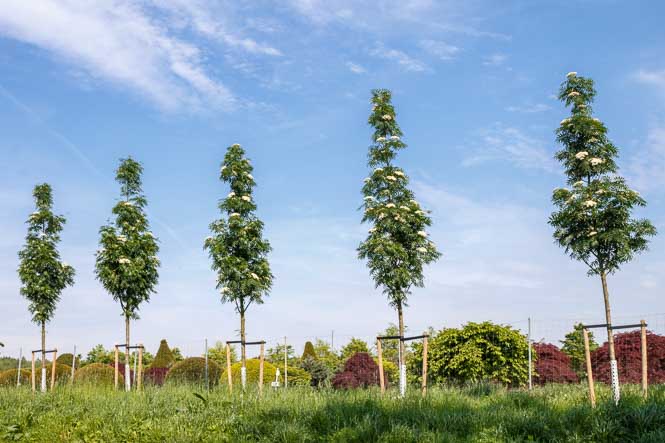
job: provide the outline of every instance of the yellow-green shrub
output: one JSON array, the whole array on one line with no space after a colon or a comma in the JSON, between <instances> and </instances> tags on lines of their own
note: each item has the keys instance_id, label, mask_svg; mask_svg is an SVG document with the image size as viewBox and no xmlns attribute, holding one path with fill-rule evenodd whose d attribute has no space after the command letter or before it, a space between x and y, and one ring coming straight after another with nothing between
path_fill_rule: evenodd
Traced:
<instances>
[{"instance_id":1,"label":"yellow-green shrub","mask_svg":"<svg viewBox=\"0 0 665 443\"><path fill-rule=\"evenodd\" d=\"M259 369L260 363L259 359L248 359L246 362L246 368L247 384L257 384L259 380ZM264 385L275 381L275 377L277 368L272 364L264 360L264 370L263 379ZM231 371L233 382L233 384L240 384L241 380L241 362L236 362L231 367ZM225 369L220 381L224 384L228 384L227 372ZM283 383L283 373L280 378ZM289 370L289 377L291 377L291 370Z\"/></svg>"},{"instance_id":2,"label":"yellow-green shrub","mask_svg":"<svg viewBox=\"0 0 665 443\"><path fill-rule=\"evenodd\" d=\"M288 367L288 382L289 386L311 386L311 376L308 372L303 369L295 367ZM280 375L280 383L284 383L284 376L283 371ZM274 375L273 378L274 381Z\"/></svg>"},{"instance_id":3,"label":"yellow-green shrub","mask_svg":"<svg viewBox=\"0 0 665 443\"><path fill-rule=\"evenodd\" d=\"M0 386L16 386L18 369L9 369L4 371L0 372ZM27 385L31 383L31 371L27 369L21 369L21 385Z\"/></svg>"},{"instance_id":4,"label":"yellow-green shrub","mask_svg":"<svg viewBox=\"0 0 665 443\"><path fill-rule=\"evenodd\" d=\"M205 384L205 359L201 357L190 357L174 364L166 375L165 384L179 384L190 383ZM208 379L211 386L218 384L222 370L220 366L212 360L208 360Z\"/></svg>"},{"instance_id":5,"label":"yellow-green shrub","mask_svg":"<svg viewBox=\"0 0 665 443\"><path fill-rule=\"evenodd\" d=\"M75 384L93 384L107 386L114 386L114 367L101 363L93 363L76 370L75 375ZM119 371L118 378L121 387L124 383L124 378Z\"/></svg>"}]
</instances>

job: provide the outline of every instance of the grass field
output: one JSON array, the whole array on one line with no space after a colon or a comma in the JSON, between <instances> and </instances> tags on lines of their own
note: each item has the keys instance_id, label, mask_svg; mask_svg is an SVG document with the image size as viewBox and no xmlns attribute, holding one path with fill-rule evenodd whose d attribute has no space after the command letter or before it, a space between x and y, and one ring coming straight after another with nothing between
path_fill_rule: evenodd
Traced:
<instances>
[{"instance_id":1,"label":"grass field","mask_svg":"<svg viewBox=\"0 0 665 443\"><path fill-rule=\"evenodd\" d=\"M406 399L400 400L389 394L382 398L377 391L314 391L306 389L279 392L267 391L260 400L254 392L230 395L221 387L209 393L186 386L147 389L142 393L127 393L97 388L60 388L52 393L32 395L29 389L0 388L0 437L5 441L130 442L231 442L254 441L277 442L315 441L362 442L504 442L527 441L576 442L665 442L665 386L654 387L645 402L635 387L625 387L621 405L617 408L610 402L609 391L600 387L598 408L590 410L582 386L552 386L536 389L532 392L506 390L485 385L462 389L445 388L431 389L426 399L422 399L415 390Z\"/></svg>"}]
</instances>

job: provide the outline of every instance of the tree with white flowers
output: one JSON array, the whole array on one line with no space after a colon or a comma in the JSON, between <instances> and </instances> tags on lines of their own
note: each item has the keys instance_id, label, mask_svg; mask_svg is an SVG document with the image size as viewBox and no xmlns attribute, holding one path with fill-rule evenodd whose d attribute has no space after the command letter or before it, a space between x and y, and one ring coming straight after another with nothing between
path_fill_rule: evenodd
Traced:
<instances>
[{"instance_id":1,"label":"tree with white flowers","mask_svg":"<svg viewBox=\"0 0 665 443\"><path fill-rule=\"evenodd\" d=\"M211 236L205 240L204 245L212 261L211 267L217 274L217 288L220 292L222 303L231 302L240 316L241 362L241 382L244 389L246 382L246 337L245 318L248 308L253 304L262 304L271 289L273 278L267 257L271 249L269 242L262 237L263 223L255 216L256 206L252 194L253 189L256 184L252 175L253 168L250 162L245 156L245 151L238 143L228 147L220 172L220 180L228 184L230 189L228 196L219 202L219 209L225 216L210 224Z\"/></svg>"},{"instance_id":2,"label":"tree with white flowers","mask_svg":"<svg viewBox=\"0 0 665 443\"><path fill-rule=\"evenodd\" d=\"M121 186L121 198L111 211L115 216L115 221L100 228L100 248L96 254L96 276L115 301L119 302L125 319L125 356L129 357L130 335L130 320L137 319L140 304L149 300L158 282L158 269L160 262L157 256L159 249L156 238L150 230L145 210L147 201L143 193L141 177L143 170L141 164L131 158L122 159L116 173L116 180ZM125 387L128 392L131 388L131 380L129 376L129 358L125 358Z\"/></svg>"},{"instance_id":3,"label":"tree with white flowers","mask_svg":"<svg viewBox=\"0 0 665 443\"><path fill-rule=\"evenodd\" d=\"M18 254L20 261L18 272L22 284L20 292L29 302L29 310L32 315L32 320L41 326L41 391L46 391L46 334L45 325L52 319L62 291L68 286L73 285L75 272L71 266L61 261L57 246L60 240L60 234L66 221L63 216L53 214L52 209L53 202L51 186L45 183L37 185L32 193L36 204L36 211L31 214L27 220L28 230L25 244Z\"/></svg>"},{"instance_id":4,"label":"tree with white flowers","mask_svg":"<svg viewBox=\"0 0 665 443\"><path fill-rule=\"evenodd\" d=\"M618 150L607 137L607 128L600 120L592 116L592 104L596 93L592 79L578 76L576 72L570 72L561 86L558 98L567 106L571 106L571 116L562 120L557 131L557 139L564 147L555 154L564 167L569 188L556 189L553 193L553 202L557 208L548 221L555 229L554 234L555 242L563 248L571 258L583 262L588 268L588 274L600 277L605 308L612 386L615 402L619 401L620 396L617 365L613 339L610 302L607 280L607 276L616 272L622 264L629 262L635 255L647 249L648 237L656 235L656 230L649 220L632 218L633 208L646 206L646 201L635 191L630 189L623 178L619 176L616 161Z\"/></svg>"},{"instance_id":5,"label":"tree with white flowers","mask_svg":"<svg viewBox=\"0 0 665 443\"><path fill-rule=\"evenodd\" d=\"M423 266L437 260L441 255L425 229L432 224L428 212L415 200L413 192L409 188L409 179L403 170L394 164L397 152L407 146L401 139L402 133L397 122L390 91L382 89L372 91L372 110L368 122L375 129L368 155L368 166L373 169L362 189L364 196L364 213L362 221L372 224L366 239L358 247L359 258L366 260L376 287L380 287L398 314L399 336L404 336L403 310L413 287L424 287ZM405 387L405 343L400 341L399 354L400 376L400 389L403 394Z\"/></svg>"}]
</instances>

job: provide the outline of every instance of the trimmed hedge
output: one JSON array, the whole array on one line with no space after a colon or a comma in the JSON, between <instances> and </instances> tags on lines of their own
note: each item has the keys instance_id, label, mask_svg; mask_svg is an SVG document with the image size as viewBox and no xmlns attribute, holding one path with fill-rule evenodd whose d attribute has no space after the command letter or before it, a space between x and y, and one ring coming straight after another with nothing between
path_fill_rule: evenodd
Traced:
<instances>
[{"instance_id":1,"label":"trimmed hedge","mask_svg":"<svg viewBox=\"0 0 665 443\"><path fill-rule=\"evenodd\" d=\"M73 354L69 353L65 353L60 355L59 355L56 360L56 364L62 364L67 365L71 367L72 362L73 358ZM76 357L75 363L77 368L81 366L80 358Z\"/></svg>"},{"instance_id":2,"label":"trimmed hedge","mask_svg":"<svg viewBox=\"0 0 665 443\"><path fill-rule=\"evenodd\" d=\"M16 386L18 369L9 369L4 371L0 372L0 386L8 387L9 386ZM31 371L27 369L21 369L21 385L31 385Z\"/></svg>"},{"instance_id":3,"label":"trimmed hedge","mask_svg":"<svg viewBox=\"0 0 665 443\"><path fill-rule=\"evenodd\" d=\"M166 340L162 338L159 348L155 357L150 366L150 368L170 368L174 365L175 361L175 357L170 349Z\"/></svg>"},{"instance_id":4,"label":"trimmed hedge","mask_svg":"<svg viewBox=\"0 0 665 443\"><path fill-rule=\"evenodd\" d=\"M114 367L101 363L93 363L76 370L75 375L75 384L93 384L114 387ZM119 384L120 386L124 385L124 377L119 373Z\"/></svg>"},{"instance_id":5,"label":"trimmed hedge","mask_svg":"<svg viewBox=\"0 0 665 443\"><path fill-rule=\"evenodd\" d=\"M259 378L259 369L260 363L259 359L248 359L246 362L246 368L247 384L258 384ZM277 367L272 364L264 360L264 385L269 384L275 380ZM231 367L232 381L234 385L239 385L241 382L241 362L236 362ZM227 371L225 369L221 377L221 383L226 384L228 383ZM289 368L289 383L291 383L291 368ZM283 383L283 374L280 375L281 380Z\"/></svg>"},{"instance_id":6,"label":"trimmed hedge","mask_svg":"<svg viewBox=\"0 0 665 443\"><path fill-rule=\"evenodd\" d=\"M178 362L170 369L166 375L165 384L185 384L190 383L205 384L205 359L201 357L190 357ZM216 385L219 381L222 371L220 366L212 360L208 360L208 379L211 386Z\"/></svg>"},{"instance_id":7,"label":"trimmed hedge","mask_svg":"<svg viewBox=\"0 0 665 443\"><path fill-rule=\"evenodd\" d=\"M309 340L305 344L303 353L301 357L303 360L309 357L310 358L317 359L317 357L315 349L313 345Z\"/></svg>"}]
</instances>

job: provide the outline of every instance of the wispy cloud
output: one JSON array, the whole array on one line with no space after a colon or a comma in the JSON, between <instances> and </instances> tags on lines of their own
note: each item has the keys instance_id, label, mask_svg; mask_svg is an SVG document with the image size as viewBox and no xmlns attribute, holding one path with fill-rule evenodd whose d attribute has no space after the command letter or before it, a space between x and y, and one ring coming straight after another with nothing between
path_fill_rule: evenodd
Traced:
<instances>
[{"instance_id":1,"label":"wispy cloud","mask_svg":"<svg viewBox=\"0 0 665 443\"><path fill-rule=\"evenodd\" d=\"M353 73L358 74L363 74L367 72L367 70L362 66L352 62L347 62L346 65L349 70Z\"/></svg>"},{"instance_id":2,"label":"wispy cloud","mask_svg":"<svg viewBox=\"0 0 665 443\"><path fill-rule=\"evenodd\" d=\"M77 68L96 78L102 78L139 92L165 110L177 110L184 106L195 107L205 104L227 109L235 107L238 101L227 87L208 73L199 47L182 39L174 37L167 28L153 20L145 9L135 2L104 0L93 2L78 0L63 1L45 0L30 2L19 0L7 0L0 9L0 34L37 46L67 60Z\"/></svg>"},{"instance_id":3,"label":"wispy cloud","mask_svg":"<svg viewBox=\"0 0 665 443\"><path fill-rule=\"evenodd\" d=\"M463 160L463 166L471 166L491 161L501 161L508 162L519 168L542 170L549 172L557 171L557 165L553 159L553 154L546 149L543 141L529 135L517 128L497 124L490 128L480 132L478 139L471 142L469 148L464 148L471 153Z\"/></svg>"},{"instance_id":4,"label":"wispy cloud","mask_svg":"<svg viewBox=\"0 0 665 443\"><path fill-rule=\"evenodd\" d=\"M547 111L551 109L551 106L541 103L534 104L528 104L517 106L509 106L504 109L509 112L526 113L538 113Z\"/></svg>"},{"instance_id":5,"label":"wispy cloud","mask_svg":"<svg viewBox=\"0 0 665 443\"><path fill-rule=\"evenodd\" d=\"M499 66L503 65L506 61L508 57L504 54L496 53L491 55L484 57L483 62L482 64L486 66Z\"/></svg>"},{"instance_id":6,"label":"wispy cloud","mask_svg":"<svg viewBox=\"0 0 665 443\"><path fill-rule=\"evenodd\" d=\"M380 45L370 52L370 55L379 58L395 62L404 70L414 72L424 72L428 66L421 61L412 57L400 50L385 47Z\"/></svg>"},{"instance_id":7,"label":"wispy cloud","mask_svg":"<svg viewBox=\"0 0 665 443\"><path fill-rule=\"evenodd\" d=\"M665 92L665 69L661 70L650 70L642 69L635 74L635 78L640 82L657 87L658 88Z\"/></svg>"},{"instance_id":8,"label":"wispy cloud","mask_svg":"<svg viewBox=\"0 0 665 443\"><path fill-rule=\"evenodd\" d=\"M442 60L450 60L454 59L456 55L460 52L460 48L442 41L427 39L419 41L419 46L432 55L441 59Z\"/></svg>"},{"instance_id":9,"label":"wispy cloud","mask_svg":"<svg viewBox=\"0 0 665 443\"><path fill-rule=\"evenodd\" d=\"M639 149L637 154L632 158L629 164L629 171L634 185L639 189L644 191L659 190L665 185L665 125L655 126L650 128L643 146Z\"/></svg>"}]
</instances>

